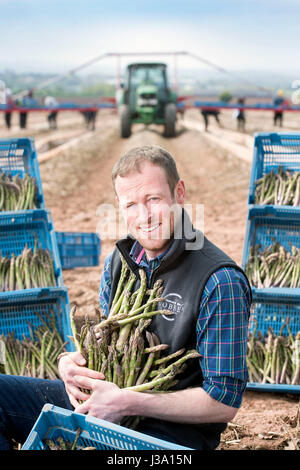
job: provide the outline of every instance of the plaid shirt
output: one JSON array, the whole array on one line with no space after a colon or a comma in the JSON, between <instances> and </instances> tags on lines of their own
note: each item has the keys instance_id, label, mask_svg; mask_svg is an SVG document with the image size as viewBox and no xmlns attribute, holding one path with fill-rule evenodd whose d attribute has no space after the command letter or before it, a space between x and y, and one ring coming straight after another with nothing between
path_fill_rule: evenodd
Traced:
<instances>
[{"instance_id":1,"label":"plaid shirt","mask_svg":"<svg viewBox=\"0 0 300 470\"><path fill-rule=\"evenodd\" d=\"M246 362L247 344L248 318L250 307L250 291L244 275L240 271L233 268L222 268L211 275L206 284L202 296L196 329L197 341L196 348L201 356L199 360L204 380L202 388L214 399L232 407L239 408L241 404L243 395L248 379L248 374ZM108 314L108 308L111 285L110 272L111 254L105 260L103 272L100 283L100 306L104 314ZM130 255L135 262L145 269L148 279L150 279L151 273L157 268L166 252L152 260L148 261L145 253L141 254L141 247L137 242L133 245Z\"/></svg>"}]
</instances>

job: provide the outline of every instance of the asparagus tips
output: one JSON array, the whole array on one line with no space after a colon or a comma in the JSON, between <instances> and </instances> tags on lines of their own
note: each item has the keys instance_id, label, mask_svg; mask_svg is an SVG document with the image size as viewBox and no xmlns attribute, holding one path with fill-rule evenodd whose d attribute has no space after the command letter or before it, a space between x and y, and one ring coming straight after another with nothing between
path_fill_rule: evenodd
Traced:
<instances>
[{"instance_id":1,"label":"asparagus tips","mask_svg":"<svg viewBox=\"0 0 300 470\"><path fill-rule=\"evenodd\" d=\"M122 264L121 273L116 292L112 303L110 315L114 315L114 309L121 296L122 291L128 274L129 270L128 266L126 264L124 259L122 255L121 256L121 260Z\"/></svg>"},{"instance_id":2,"label":"asparagus tips","mask_svg":"<svg viewBox=\"0 0 300 470\"><path fill-rule=\"evenodd\" d=\"M143 270L139 270L140 277L141 281L140 287L137 294L134 304L128 316L130 316L132 311L133 312L140 307L147 288L147 279L146 274ZM116 347L119 352L123 350L125 342L129 335L132 325L131 321L126 323L128 323L120 332Z\"/></svg>"},{"instance_id":3,"label":"asparagus tips","mask_svg":"<svg viewBox=\"0 0 300 470\"><path fill-rule=\"evenodd\" d=\"M33 209L37 208L36 199L37 190L36 179L33 177L27 174L21 179L19 175L13 176L9 173L1 173L0 178L0 211L15 211Z\"/></svg>"},{"instance_id":4,"label":"asparagus tips","mask_svg":"<svg viewBox=\"0 0 300 470\"><path fill-rule=\"evenodd\" d=\"M276 174L273 169L255 182L256 187L255 194L255 204L260 204L264 205L268 204L279 205L287 205L296 207L300 205L300 172L284 171L283 167L279 166Z\"/></svg>"},{"instance_id":5,"label":"asparagus tips","mask_svg":"<svg viewBox=\"0 0 300 470\"><path fill-rule=\"evenodd\" d=\"M48 250L39 248L37 250L37 240L35 237L34 250L26 246L19 255L12 254L10 258L8 256L4 257L0 255L0 291L8 291L41 287L54 286L56 285L56 280L53 260Z\"/></svg>"},{"instance_id":6,"label":"asparagus tips","mask_svg":"<svg viewBox=\"0 0 300 470\"><path fill-rule=\"evenodd\" d=\"M145 381L148 374L150 370L154 360L156 351L153 351L154 348L156 347L154 341L152 334L146 331L146 335L149 345L149 350L153 350L151 351L145 364L144 367L141 372L136 381L136 385L141 385ZM146 349L143 351L146 352Z\"/></svg>"},{"instance_id":7,"label":"asparagus tips","mask_svg":"<svg viewBox=\"0 0 300 470\"><path fill-rule=\"evenodd\" d=\"M299 331L294 337L289 326L289 321L288 317L281 328L278 336L276 336L270 327L265 337L258 332L257 334L253 333L249 333L247 352L247 362L249 374L249 380L252 382L279 384L291 384L295 385L300 383L299 371L300 357L300 352L299 343L300 335ZM285 326L287 328L288 336L282 336Z\"/></svg>"},{"instance_id":8,"label":"asparagus tips","mask_svg":"<svg viewBox=\"0 0 300 470\"><path fill-rule=\"evenodd\" d=\"M251 246L250 255L246 267L246 273L252 285L259 288L280 287L296 288L300 287L300 249L292 245L290 251L286 249L278 243L274 243L273 245L269 246L264 250L261 250L259 246Z\"/></svg>"}]
</instances>

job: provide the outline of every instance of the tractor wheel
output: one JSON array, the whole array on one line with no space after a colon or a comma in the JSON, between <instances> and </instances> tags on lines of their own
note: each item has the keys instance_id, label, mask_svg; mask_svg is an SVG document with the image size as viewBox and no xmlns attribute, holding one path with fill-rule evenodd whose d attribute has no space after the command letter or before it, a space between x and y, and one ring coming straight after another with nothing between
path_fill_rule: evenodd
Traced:
<instances>
[{"instance_id":1,"label":"tractor wheel","mask_svg":"<svg viewBox=\"0 0 300 470\"><path fill-rule=\"evenodd\" d=\"M122 138L126 138L130 137L131 133L131 119L129 107L125 104L120 110L120 130L121 136Z\"/></svg>"},{"instance_id":2,"label":"tractor wheel","mask_svg":"<svg viewBox=\"0 0 300 470\"><path fill-rule=\"evenodd\" d=\"M165 121L164 136L167 137L174 137L176 133L176 114L177 112L175 104L171 103L170 103L166 105L165 110Z\"/></svg>"}]
</instances>

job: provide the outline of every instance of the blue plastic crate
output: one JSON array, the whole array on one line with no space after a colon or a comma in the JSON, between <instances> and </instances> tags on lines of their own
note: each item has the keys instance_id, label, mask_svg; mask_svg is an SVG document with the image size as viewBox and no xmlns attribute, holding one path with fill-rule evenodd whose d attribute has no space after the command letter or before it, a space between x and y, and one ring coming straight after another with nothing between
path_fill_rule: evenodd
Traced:
<instances>
[{"instance_id":1,"label":"blue plastic crate","mask_svg":"<svg viewBox=\"0 0 300 470\"><path fill-rule=\"evenodd\" d=\"M53 258L55 274L57 282L57 286L63 286L63 281L61 264L57 245L56 234L54 230L52 217L50 211L42 210L18 211L6 212L0 213L0 251L2 256L10 256L13 254L17 256L21 253L25 246L33 250L36 236L38 241L38 246L44 249L48 249Z\"/></svg>"},{"instance_id":2,"label":"blue plastic crate","mask_svg":"<svg viewBox=\"0 0 300 470\"><path fill-rule=\"evenodd\" d=\"M242 262L242 266L245 270L250 254L250 246L260 245L262 250L275 243L273 241L279 242L287 250L291 251L290 243L300 249L300 211L296 212L292 209L286 210L273 206L249 206L243 250ZM299 289L287 289L275 287L271 289L274 296L283 296L286 290L292 295L299 293ZM268 292L268 289L259 289L261 291ZM254 293L258 288L253 288Z\"/></svg>"},{"instance_id":3,"label":"blue plastic crate","mask_svg":"<svg viewBox=\"0 0 300 470\"><path fill-rule=\"evenodd\" d=\"M67 288L50 288L22 290L11 292L1 293L0 300L0 335L3 334L14 333L16 338L21 340L25 337L30 337L30 325L34 328L42 324L38 314L48 323L47 315L49 315L52 311L55 315L56 325L58 330L64 341L68 341L67 350L71 351L75 351L74 345L69 338L72 334L69 315L70 311L70 303Z\"/></svg>"},{"instance_id":4,"label":"blue plastic crate","mask_svg":"<svg viewBox=\"0 0 300 470\"><path fill-rule=\"evenodd\" d=\"M101 244L99 236L95 233L65 232L56 232L56 236L57 240L62 269L72 269L78 267L85 267L98 266L101 250Z\"/></svg>"},{"instance_id":5,"label":"blue plastic crate","mask_svg":"<svg viewBox=\"0 0 300 470\"><path fill-rule=\"evenodd\" d=\"M38 158L35 147L34 140L30 138L16 138L12 139L0 139L0 170L5 173L11 174L14 176L18 174L22 179L26 173L28 174L36 179L37 191L37 208L40 209L45 208L45 203L40 174Z\"/></svg>"},{"instance_id":6,"label":"blue plastic crate","mask_svg":"<svg viewBox=\"0 0 300 470\"><path fill-rule=\"evenodd\" d=\"M253 292L253 301L251 307L251 311L249 323L249 331L254 332L257 323L257 328L256 333L260 331L265 337L270 327L277 336L285 323L287 316L289 319L289 327L294 336L300 329L300 293L298 288L298 295L289 293L289 289L285 289L280 298L276 297L271 289L265 289L263 293L261 289ZM247 386L247 390L284 393L300 394L300 385L276 384L252 382L248 382ZM282 330L282 335L287 337L288 331L286 325Z\"/></svg>"},{"instance_id":7,"label":"blue plastic crate","mask_svg":"<svg viewBox=\"0 0 300 470\"><path fill-rule=\"evenodd\" d=\"M262 289L253 291L253 301L251 307L251 311L249 323L249 330L253 333L255 326L255 319L257 323L257 331L261 331L263 335L267 334L269 328L272 328L274 334L278 335L287 318L289 318L289 327L294 336L300 329L300 289L298 289L298 293L292 295L287 293L288 289L284 289L284 291L280 297L276 297L273 292L273 289L270 288L263 290ZM284 336L288 335L288 331L285 326L282 333Z\"/></svg>"},{"instance_id":8,"label":"blue plastic crate","mask_svg":"<svg viewBox=\"0 0 300 470\"><path fill-rule=\"evenodd\" d=\"M252 166L250 178L248 204L255 204L256 181L272 171L273 170L276 174L280 165L285 171L288 170L292 172L300 171L300 134L298 133L293 134L289 133L256 133L254 139L254 146ZM289 206L281 206L284 207L291 207Z\"/></svg>"},{"instance_id":9,"label":"blue plastic crate","mask_svg":"<svg viewBox=\"0 0 300 470\"><path fill-rule=\"evenodd\" d=\"M191 449L149 436L103 420L70 411L47 403L43 408L40 415L30 433L21 450L45 450L47 449L43 441L46 439L56 439L59 437L69 441L74 442L77 429L80 428L82 432L78 440L78 447L86 447L90 446L94 447L98 450L191 450Z\"/></svg>"}]
</instances>

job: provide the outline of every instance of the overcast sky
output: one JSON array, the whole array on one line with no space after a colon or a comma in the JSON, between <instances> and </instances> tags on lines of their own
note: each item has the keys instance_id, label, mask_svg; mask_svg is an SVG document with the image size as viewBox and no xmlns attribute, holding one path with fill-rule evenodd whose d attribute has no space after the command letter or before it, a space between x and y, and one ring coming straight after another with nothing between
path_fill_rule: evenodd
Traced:
<instances>
[{"instance_id":1,"label":"overcast sky","mask_svg":"<svg viewBox=\"0 0 300 470\"><path fill-rule=\"evenodd\" d=\"M241 69L250 69L283 72L295 72L295 79L300 79L299 45L300 41L300 0L98 0L0 0L0 12L1 24L0 33L1 55L0 70L11 68L18 71L64 72L98 55L109 52L176 51L187 51L200 56L230 70ZM201 66L191 60L181 59L181 67ZM85 71L91 73L100 70L95 65ZM100 65L113 64L112 59L107 59Z\"/></svg>"}]
</instances>

